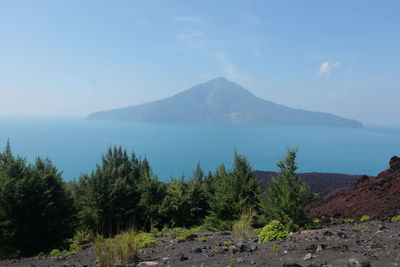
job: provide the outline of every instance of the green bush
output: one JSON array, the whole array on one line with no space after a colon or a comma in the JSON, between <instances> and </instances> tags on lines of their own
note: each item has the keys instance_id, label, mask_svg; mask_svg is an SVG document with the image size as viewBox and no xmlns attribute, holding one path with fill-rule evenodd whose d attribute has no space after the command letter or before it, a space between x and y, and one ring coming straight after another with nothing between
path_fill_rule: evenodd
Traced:
<instances>
[{"instance_id":1,"label":"green bush","mask_svg":"<svg viewBox=\"0 0 400 267\"><path fill-rule=\"evenodd\" d=\"M343 219L343 222L346 223L353 223L354 221L355 220L350 218L347 218Z\"/></svg>"},{"instance_id":2,"label":"green bush","mask_svg":"<svg viewBox=\"0 0 400 267\"><path fill-rule=\"evenodd\" d=\"M356 231L369 231L370 229L368 226L360 224L360 225L353 226L353 227L352 229Z\"/></svg>"},{"instance_id":3,"label":"green bush","mask_svg":"<svg viewBox=\"0 0 400 267\"><path fill-rule=\"evenodd\" d=\"M61 252L59 249L53 249L50 253L49 255L52 256L61 256L62 253Z\"/></svg>"},{"instance_id":4,"label":"green bush","mask_svg":"<svg viewBox=\"0 0 400 267\"><path fill-rule=\"evenodd\" d=\"M313 220L313 222L315 225L319 225L321 222L321 220L317 218Z\"/></svg>"},{"instance_id":5,"label":"green bush","mask_svg":"<svg viewBox=\"0 0 400 267\"><path fill-rule=\"evenodd\" d=\"M196 240L199 242L206 242L207 240L207 238L203 236L204 237L200 237Z\"/></svg>"},{"instance_id":6,"label":"green bush","mask_svg":"<svg viewBox=\"0 0 400 267\"><path fill-rule=\"evenodd\" d=\"M400 215L396 215L398 216L395 216L391 218L391 222L395 222L400 221Z\"/></svg>"},{"instance_id":7,"label":"green bush","mask_svg":"<svg viewBox=\"0 0 400 267\"><path fill-rule=\"evenodd\" d=\"M138 244L138 248L140 249L148 247L153 247L156 245L156 241L154 238L153 234L149 233L139 233L138 235L137 233Z\"/></svg>"},{"instance_id":8,"label":"green bush","mask_svg":"<svg viewBox=\"0 0 400 267\"><path fill-rule=\"evenodd\" d=\"M197 231L190 229L183 232L173 240L178 243L188 240L192 240L198 237L199 235Z\"/></svg>"},{"instance_id":9,"label":"green bush","mask_svg":"<svg viewBox=\"0 0 400 267\"><path fill-rule=\"evenodd\" d=\"M371 217L367 215L365 215L361 217L360 220L362 222L366 222L371 220Z\"/></svg>"},{"instance_id":10,"label":"green bush","mask_svg":"<svg viewBox=\"0 0 400 267\"><path fill-rule=\"evenodd\" d=\"M223 243L224 246L229 246L233 244L233 242L229 240L225 241Z\"/></svg>"},{"instance_id":11,"label":"green bush","mask_svg":"<svg viewBox=\"0 0 400 267\"><path fill-rule=\"evenodd\" d=\"M263 243L275 240L281 240L286 238L288 234L288 232L283 224L281 223L277 220L273 220L265 226L262 230L259 235L259 243Z\"/></svg>"}]
</instances>

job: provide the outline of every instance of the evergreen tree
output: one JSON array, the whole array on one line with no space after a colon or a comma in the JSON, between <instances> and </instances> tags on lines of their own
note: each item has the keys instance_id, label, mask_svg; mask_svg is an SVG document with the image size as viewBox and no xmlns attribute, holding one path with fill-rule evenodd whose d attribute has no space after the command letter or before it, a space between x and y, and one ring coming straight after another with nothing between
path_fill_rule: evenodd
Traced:
<instances>
[{"instance_id":1,"label":"evergreen tree","mask_svg":"<svg viewBox=\"0 0 400 267\"><path fill-rule=\"evenodd\" d=\"M140 217L138 204L140 199L140 194L138 190L138 182L141 175L147 172L148 166L147 160L142 162L133 154L129 157L126 151L119 147L108 148L107 154L102 157L102 164L96 167L96 170L89 175L82 175L78 183L72 185L75 202L79 211L78 217L81 222L83 227L107 236L115 234L125 229L132 227L137 227Z\"/></svg>"},{"instance_id":2,"label":"evergreen tree","mask_svg":"<svg viewBox=\"0 0 400 267\"><path fill-rule=\"evenodd\" d=\"M0 167L0 258L35 255L39 252L46 251L59 245L68 237L73 233L73 223L72 219L73 211L72 199L67 193L59 171L53 165L49 160L42 160L39 157L33 165L27 164L25 159L12 156L10 145L8 144L4 153L1 154Z\"/></svg>"},{"instance_id":3,"label":"evergreen tree","mask_svg":"<svg viewBox=\"0 0 400 267\"><path fill-rule=\"evenodd\" d=\"M308 186L303 182L299 178L296 174L297 166L295 160L297 152L297 149L289 149L285 158L277 163L277 165L280 169L278 176L269 182L268 187L265 206L266 216L271 220L278 220L286 226L288 230L293 231L297 230L299 227L304 226L307 221L307 217L304 209L307 202L306 194L308 190Z\"/></svg>"}]
</instances>

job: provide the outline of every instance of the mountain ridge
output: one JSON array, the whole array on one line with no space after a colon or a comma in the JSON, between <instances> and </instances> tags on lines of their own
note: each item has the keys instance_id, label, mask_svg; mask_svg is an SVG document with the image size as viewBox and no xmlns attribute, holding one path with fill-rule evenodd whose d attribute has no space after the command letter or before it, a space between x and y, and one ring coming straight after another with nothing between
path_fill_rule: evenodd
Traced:
<instances>
[{"instance_id":1,"label":"mountain ridge","mask_svg":"<svg viewBox=\"0 0 400 267\"><path fill-rule=\"evenodd\" d=\"M132 106L97 112L88 115L87 119L98 120L117 120L128 121L177 123L184 122L218 122L241 123L284 124L322 125L357 128L361 128L362 124L355 120L346 119L338 116L327 113L302 110L283 106L258 97L254 95L248 90L235 83L221 77L194 86L173 96L150 102Z\"/></svg>"}]
</instances>

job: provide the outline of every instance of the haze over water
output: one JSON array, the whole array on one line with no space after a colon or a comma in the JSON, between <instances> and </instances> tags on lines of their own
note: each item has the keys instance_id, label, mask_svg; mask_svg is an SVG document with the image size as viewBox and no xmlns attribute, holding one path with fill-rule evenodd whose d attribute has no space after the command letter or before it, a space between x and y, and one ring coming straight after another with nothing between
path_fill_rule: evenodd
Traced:
<instances>
[{"instance_id":1,"label":"haze over water","mask_svg":"<svg viewBox=\"0 0 400 267\"><path fill-rule=\"evenodd\" d=\"M49 157L63 173L64 180L71 180L79 177L81 173L90 173L101 160L101 155L105 153L108 146L120 145L136 155L148 158L155 174L163 181L168 181L171 176L177 177L183 174L190 175L198 162L206 171L215 169L219 163L225 163L230 168L234 149L248 157L255 170L277 171L276 163L284 154L287 147L299 147L298 160L299 172L327 172L374 175L387 168L388 159L400 151L400 127L395 128L353 129L326 127L269 125L192 124L152 124L125 122L90 121L81 119L0 118L0 143L3 149L8 138L11 142L13 152L32 161L36 156Z\"/></svg>"}]
</instances>

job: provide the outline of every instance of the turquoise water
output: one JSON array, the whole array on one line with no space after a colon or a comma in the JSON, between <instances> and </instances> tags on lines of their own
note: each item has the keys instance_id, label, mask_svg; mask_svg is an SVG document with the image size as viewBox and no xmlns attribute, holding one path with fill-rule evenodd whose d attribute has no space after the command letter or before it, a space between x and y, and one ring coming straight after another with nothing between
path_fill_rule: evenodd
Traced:
<instances>
[{"instance_id":1,"label":"turquoise water","mask_svg":"<svg viewBox=\"0 0 400 267\"><path fill-rule=\"evenodd\" d=\"M388 159L394 155L400 155L400 128L350 129L339 128L303 126L202 124L153 124L121 122L90 121L82 119L42 119L0 118L0 145L4 147L6 140L10 139L14 153L25 157L31 162L36 156L49 157L63 173L64 180L78 178L80 174L92 171L109 145L121 145L129 151L148 158L154 171L162 181L167 181L172 176L179 176L184 173L190 175L198 161L205 170L214 169L220 163L225 163L230 166L234 149L248 157L255 170L277 170L275 163L284 155L287 147L299 147L298 159L299 171L303 172L310 171L374 175L387 168Z\"/></svg>"}]
</instances>

